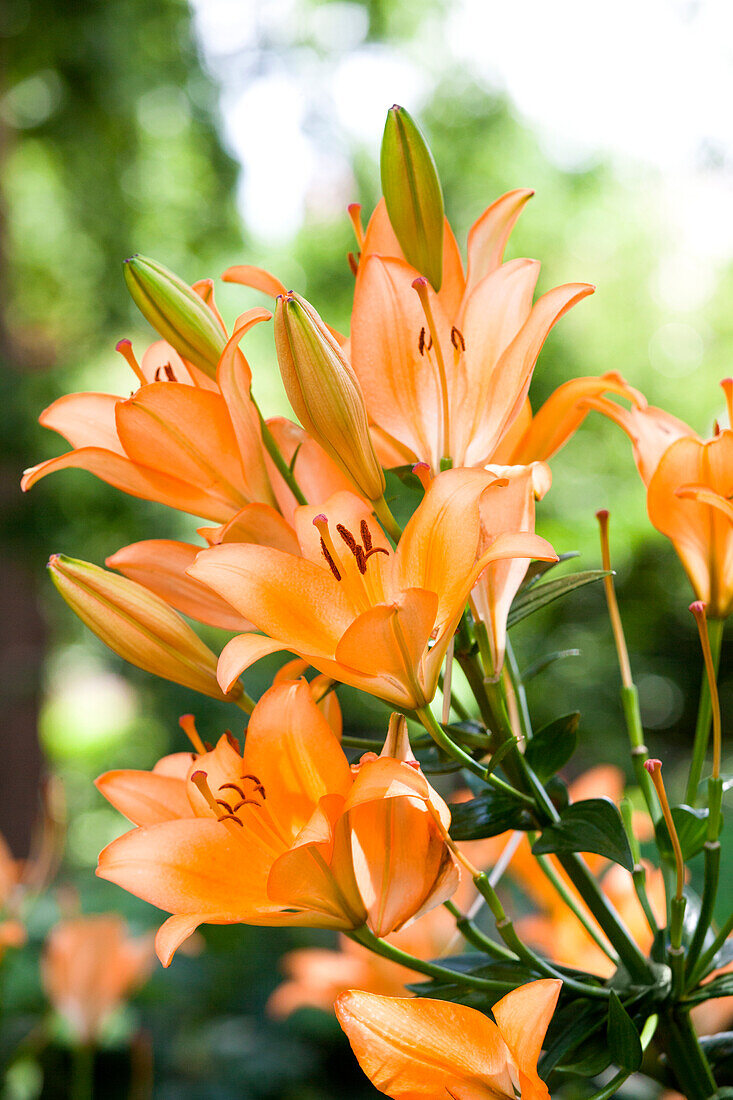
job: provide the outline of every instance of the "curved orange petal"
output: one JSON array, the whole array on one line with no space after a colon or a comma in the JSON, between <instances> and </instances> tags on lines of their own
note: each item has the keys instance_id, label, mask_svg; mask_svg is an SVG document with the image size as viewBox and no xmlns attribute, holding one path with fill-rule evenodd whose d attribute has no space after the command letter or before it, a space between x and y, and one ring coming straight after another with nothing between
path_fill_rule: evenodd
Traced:
<instances>
[{"instance_id":1,"label":"curved orange petal","mask_svg":"<svg viewBox=\"0 0 733 1100\"><path fill-rule=\"evenodd\" d=\"M424 693L420 683L421 662L434 626L439 599L435 593L419 589L408 589L402 593L394 603L377 605L358 616L344 633L336 648L336 659L341 665L375 678L373 693L400 705L417 706L425 705Z\"/></svg>"},{"instance_id":2,"label":"curved orange petal","mask_svg":"<svg viewBox=\"0 0 733 1100\"><path fill-rule=\"evenodd\" d=\"M441 404L438 380L429 355L420 353L420 334L427 325L417 292L411 286L418 273L404 261L387 259L374 255L364 261L357 281L352 315L351 346L352 364L362 386L369 415L382 429L416 454L420 460L429 461L437 470L441 455L438 434ZM436 321L447 364L453 364L453 348L450 342L450 326L434 293L430 292Z\"/></svg>"},{"instance_id":3,"label":"curved orange petal","mask_svg":"<svg viewBox=\"0 0 733 1100\"><path fill-rule=\"evenodd\" d=\"M273 864L268 880L268 891L270 898L289 908L294 907L309 910L327 919L326 926L347 929L359 927L364 923L366 914L354 880L349 857L344 851L344 831L339 822L344 800L342 796L332 794L323 797L291 849L279 857Z\"/></svg>"},{"instance_id":4,"label":"curved orange petal","mask_svg":"<svg viewBox=\"0 0 733 1100\"><path fill-rule=\"evenodd\" d=\"M525 205L535 192L531 189L515 189L501 196L490 205L472 226L468 233L467 246L468 265L466 287L468 294L487 275L497 268L501 263L506 245L512 230Z\"/></svg>"},{"instance_id":5,"label":"curved orange petal","mask_svg":"<svg viewBox=\"0 0 733 1100\"><path fill-rule=\"evenodd\" d=\"M225 646L220 655L217 670L217 679L220 685L226 684L230 686L226 689L222 688L224 692L230 691L244 671L259 660L266 656L289 649L289 646L259 634L241 634L234 638Z\"/></svg>"},{"instance_id":6,"label":"curved orange petal","mask_svg":"<svg viewBox=\"0 0 733 1100\"><path fill-rule=\"evenodd\" d=\"M496 1024L474 1009L447 1001L424 999L389 998L350 990L336 999L335 1012L362 1069L377 1089L396 1100L418 1100L422 1097L440 1100L451 1089L485 1086L484 1097L514 1097L514 1092L508 1068L509 1053Z\"/></svg>"},{"instance_id":7,"label":"curved orange petal","mask_svg":"<svg viewBox=\"0 0 733 1100\"><path fill-rule=\"evenodd\" d=\"M699 441L697 434L685 423L663 410L646 404L640 406L634 405L628 409L604 397L598 396L586 399L587 407L600 412L613 421L626 432L632 442L634 457L640 475L647 488L664 452L677 440L688 437Z\"/></svg>"},{"instance_id":8,"label":"curved orange petal","mask_svg":"<svg viewBox=\"0 0 733 1100\"><path fill-rule=\"evenodd\" d=\"M231 507L213 499L207 490L173 476L148 468L137 465L129 459L114 452L94 447L84 447L45 461L25 471L21 483L21 488L26 491L42 478L58 470L71 468L85 469L107 483L133 496L158 502L189 513L216 521L226 519L231 513Z\"/></svg>"},{"instance_id":9,"label":"curved orange petal","mask_svg":"<svg viewBox=\"0 0 733 1100\"><path fill-rule=\"evenodd\" d=\"M193 754L189 751L170 754L158 760L152 769L155 774L172 777L183 780L187 778Z\"/></svg>"},{"instance_id":10,"label":"curved orange petal","mask_svg":"<svg viewBox=\"0 0 733 1100\"><path fill-rule=\"evenodd\" d=\"M267 503L274 503L274 496L267 470L258 414L250 396L251 370L239 346L242 337L256 324L271 319L271 313L267 310L259 308L249 311L237 320L236 326L222 353L217 370L217 382L225 401L239 448L243 481L247 497Z\"/></svg>"},{"instance_id":11,"label":"curved orange petal","mask_svg":"<svg viewBox=\"0 0 733 1100\"><path fill-rule=\"evenodd\" d=\"M222 275L222 281L235 283L247 286L260 291L274 298L281 294L287 293L286 288L277 277L263 269L252 265L235 265L228 268Z\"/></svg>"},{"instance_id":12,"label":"curved orange petal","mask_svg":"<svg viewBox=\"0 0 733 1100\"><path fill-rule=\"evenodd\" d=\"M208 585L270 637L303 656L314 654L332 656L341 633L352 620L353 613L340 585L327 569L306 560L271 548L249 544L223 544L201 552L189 570L190 575Z\"/></svg>"},{"instance_id":13,"label":"curved orange petal","mask_svg":"<svg viewBox=\"0 0 733 1100\"><path fill-rule=\"evenodd\" d=\"M640 407L645 406L645 400L640 392L629 385L618 372L609 372L598 377L592 376L573 379L559 386L542 405L532 419L521 439L517 441L510 460L517 464L526 464L535 460L547 460L560 450L583 421L590 410L585 400L607 393L613 393L627 398Z\"/></svg>"},{"instance_id":14,"label":"curved orange petal","mask_svg":"<svg viewBox=\"0 0 733 1100\"><path fill-rule=\"evenodd\" d=\"M291 526L278 511L269 505L260 503L252 503L245 507L219 528L200 528L198 533L205 537L210 545L242 542L268 546L297 556L300 552L299 543Z\"/></svg>"},{"instance_id":15,"label":"curved orange petal","mask_svg":"<svg viewBox=\"0 0 733 1100\"><path fill-rule=\"evenodd\" d=\"M272 687L260 698L248 725L244 758L244 771L254 773L265 787L268 808L278 820L284 831L295 838L311 817L323 796L330 794L347 795L353 785L349 764L339 743L317 705L305 680L281 683Z\"/></svg>"},{"instance_id":16,"label":"curved orange petal","mask_svg":"<svg viewBox=\"0 0 733 1100\"><path fill-rule=\"evenodd\" d=\"M466 345L460 368L455 375L451 407L451 453L456 465L461 465L470 448L481 455L489 452L485 440L491 433L495 413L489 399L496 383L492 374L502 354L516 337L529 317L540 264L535 260L518 259L502 265L479 282L467 297L459 325Z\"/></svg>"},{"instance_id":17,"label":"curved orange petal","mask_svg":"<svg viewBox=\"0 0 733 1100\"><path fill-rule=\"evenodd\" d=\"M76 449L84 447L98 447L120 454L124 454L117 435L115 416L115 408L120 398L110 394L84 392L65 395L55 401L42 412L38 420L41 425L59 433Z\"/></svg>"},{"instance_id":18,"label":"curved orange petal","mask_svg":"<svg viewBox=\"0 0 733 1100\"><path fill-rule=\"evenodd\" d=\"M525 400L538 355L552 327L569 309L593 292L595 288L589 284L571 283L551 289L536 301L527 320L517 335L500 357L492 374L487 400L491 411L490 428L468 449L466 461L472 464L482 464L489 460L494 449L520 412Z\"/></svg>"},{"instance_id":19,"label":"curved orange petal","mask_svg":"<svg viewBox=\"0 0 733 1100\"><path fill-rule=\"evenodd\" d=\"M559 980L543 979L518 987L492 1006L492 1011L502 1036L513 1056L520 1073L527 1075L534 1091L525 1093L531 1099L535 1096L549 1096L543 1082L537 1077L537 1065L546 1032L555 1009L562 984ZM522 1097L526 1096L523 1088Z\"/></svg>"},{"instance_id":20,"label":"curved orange petal","mask_svg":"<svg viewBox=\"0 0 733 1100\"><path fill-rule=\"evenodd\" d=\"M154 772L127 770L116 770L105 773L95 780L96 787L110 803L137 826L150 825L165 821L193 817L193 812L187 793L185 779ZM186 754L190 763L190 754Z\"/></svg>"},{"instance_id":21,"label":"curved orange petal","mask_svg":"<svg viewBox=\"0 0 733 1100\"><path fill-rule=\"evenodd\" d=\"M207 921L275 925L302 923L298 914L283 914L280 906L268 898L266 883L272 859L271 853L252 842L243 828L242 837L229 831L225 824L210 817L171 821L135 829L112 842L100 854L97 874L173 915L199 914Z\"/></svg>"},{"instance_id":22,"label":"curved orange petal","mask_svg":"<svg viewBox=\"0 0 733 1100\"><path fill-rule=\"evenodd\" d=\"M186 571L193 563L201 547L172 540L154 539L140 542L122 548L106 559L105 564L154 592L177 610L201 622L230 631L245 631L253 629L251 624L202 583L187 575Z\"/></svg>"},{"instance_id":23,"label":"curved orange petal","mask_svg":"<svg viewBox=\"0 0 733 1100\"><path fill-rule=\"evenodd\" d=\"M466 581L475 563L479 537L479 502L481 495L495 478L483 470L455 469L440 473L431 483L422 501L406 526L395 555L393 573L393 589L422 588L439 594L435 622L439 629L456 614L457 607L465 602Z\"/></svg>"}]
</instances>

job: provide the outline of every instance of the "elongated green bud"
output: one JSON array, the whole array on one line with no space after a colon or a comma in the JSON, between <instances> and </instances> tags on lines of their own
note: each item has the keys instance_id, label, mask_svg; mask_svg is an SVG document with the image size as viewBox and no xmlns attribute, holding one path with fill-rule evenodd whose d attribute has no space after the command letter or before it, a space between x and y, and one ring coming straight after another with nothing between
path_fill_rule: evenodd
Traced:
<instances>
[{"instance_id":1,"label":"elongated green bud","mask_svg":"<svg viewBox=\"0 0 733 1100\"><path fill-rule=\"evenodd\" d=\"M157 332L184 358L213 378L226 342L226 336L213 313L198 294L180 278L157 261L136 254L124 262L124 276L130 294L143 315Z\"/></svg>"},{"instance_id":2,"label":"elongated green bud","mask_svg":"<svg viewBox=\"0 0 733 1100\"><path fill-rule=\"evenodd\" d=\"M382 188L390 221L408 262L429 280L435 290L439 291L442 281L442 271L444 224L444 205L441 187L434 159L422 134L414 121L405 109L396 105L388 111L381 150L381 176Z\"/></svg>"},{"instance_id":3,"label":"elongated green bud","mask_svg":"<svg viewBox=\"0 0 733 1100\"><path fill-rule=\"evenodd\" d=\"M217 657L198 637L189 625L164 601L142 585L93 564L59 555L49 558L48 567L54 584L66 602L82 621L111 649L125 660L162 678L170 680L217 699L235 700L243 693L240 684L226 697L220 690L216 679Z\"/></svg>"},{"instance_id":4,"label":"elongated green bud","mask_svg":"<svg viewBox=\"0 0 733 1100\"><path fill-rule=\"evenodd\" d=\"M274 328L277 356L286 392L293 409L304 427L344 471L365 498L376 501L381 498L385 489L384 475L372 444L363 394L358 379L340 347L312 306L298 294L290 292L277 298Z\"/></svg>"}]
</instances>

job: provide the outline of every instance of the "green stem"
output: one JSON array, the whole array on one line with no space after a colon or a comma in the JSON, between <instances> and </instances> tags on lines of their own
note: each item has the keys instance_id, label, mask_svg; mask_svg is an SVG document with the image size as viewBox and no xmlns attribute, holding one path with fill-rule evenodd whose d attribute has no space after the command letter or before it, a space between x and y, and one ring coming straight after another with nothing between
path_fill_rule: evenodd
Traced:
<instances>
[{"instance_id":1,"label":"green stem","mask_svg":"<svg viewBox=\"0 0 733 1100\"><path fill-rule=\"evenodd\" d=\"M233 700L237 706L249 715L251 715L256 705L254 700L250 697L246 691L242 690L242 693L237 698Z\"/></svg>"},{"instance_id":2,"label":"green stem","mask_svg":"<svg viewBox=\"0 0 733 1100\"><path fill-rule=\"evenodd\" d=\"M446 733L428 706L419 709L415 712L425 728L439 747L454 759L460 762L463 766L495 788L530 806L534 804L532 799L488 771L487 767L475 760L457 745Z\"/></svg>"},{"instance_id":3,"label":"green stem","mask_svg":"<svg viewBox=\"0 0 733 1100\"><path fill-rule=\"evenodd\" d=\"M706 1100L717 1092L717 1086L710 1067L690 1020L688 1012L674 1009L668 1012L660 1035L669 1065L676 1079L678 1087L687 1100Z\"/></svg>"},{"instance_id":4,"label":"green stem","mask_svg":"<svg viewBox=\"0 0 733 1100\"><path fill-rule=\"evenodd\" d=\"M308 502L301 489L289 465L286 461L253 396L251 397L259 420L263 444L278 471L290 489L299 505L306 505Z\"/></svg>"},{"instance_id":5,"label":"green stem","mask_svg":"<svg viewBox=\"0 0 733 1100\"><path fill-rule=\"evenodd\" d=\"M531 738L533 733L531 720L525 688L513 648L509 639L507 637L506 648L506 659L510 677L517 698L522 729L525 739Z\"/></svg>"},{"instance_id":6,"label":"green stem","mask_svg":"<svg viewBox=\"0 0 733 1100\"><path fill-rule=\"evenodd\" d=\"M631 748L631 758L637 784L641 790L649 813L654 823L658 823L661 813L652 782L644 764L648 757L648 750L644 742L644 736L639 705L638 692L635 684L621 687L621 698L625 721Z\"/></svg>"},{"instance_id":7,"label":"green stem","mask_svg":"<svg viewBox=\"0 0 733 1100\"><path fill-rule=\"evenodd\" d=\"M80 1044L73 1049L71 1086L69 1095L72 1100L93 1100L94 1092L94 1047L90 1044Z\"/></svg>"},{"instance_id":8,"label":"green stem","mask_svg":"<svg viewBox=\"0 0 733 1100\"><path fill-rule=\"evenodd\" d=\"M733 913L731 913L726 921L720 929L713 942L701 956L688 979L688 990L694 988L698 982L707 972L717 954L733 931Z\"/></svg>"},{"instance_id":9,"label":"green stem","mask_svg":"<svg viewBox=\"0 0 733 1100\"><path fill-rule=\"evenodd\" d=\"M719 841L708 841L704 845L704 882L700 910L694 934L687 955L687 973L690 977L694 971L703 946L706 935L711 923L718 889L720 873L721 849Z\"/></svg>"},{"instance_id":10,"label":"green stem","mask_svg":"<svg viewBox=\"0 0 733 1100\"><path fill-rule=\"evenodd\" d=\"M565 903L569 907L590 937L614 964L618 966L618 957L594 926L590 920L580 908L553 865L551 860L546 855L535 855L536 859L540 868ZM530 844L533 842L530 836Z\"/></svg>"},{"instance_id":11,"label":"green stem","mask_svg":"<svg viewBox=\"0 0 733 1100\"><path fill-rule=\"evenodd\" d=\"M517 962L515 954L485 935L470 918L462 914L460 910L450 901L445 901L444 906L455 917L457 930L461 933L466 941L487 955L500 961Z\"/></svg>"},{"instance_id":12,"label":"green stem","mask_svg":"<svg viewBox=\"0 0 733 1100\"><path fill-rule=\"evenodd\" d=\"M706 672L703 671L702 681L694 740L692 757L685 799L688 804L694 807L697 803L698 789L702 776L705 761L712 718L711 697ZM723 619L708 619L708 632L711 652L716 673L719 665L724 623Z\"/></svg>"},{"instance_id":13,"label":"green stem","mask_svg":"<svg viewBox=\"0 0 733 1100\"><path fill-rule=\"evenodd\" d=\"M402 530L393 515L388 505L384 496L378 500L373 502L373 507L376 515L379 521L387 533L397 545L402 535Z\"/></svg>"},{"instance_id":14,"label":"green stem","mask_svg":"<svg viewBox=\"0 0 733 1100\"><path fill-rule=\"evenodd\" d=\"M346 934L352 939L373 952L404 967L437 979L489 992L506 993L515 988L516 983L499 981L467 974L430 962L424 961L401 950L386 941L375 936L365 925L354 931Z\"/></svg>"}]
</instances>

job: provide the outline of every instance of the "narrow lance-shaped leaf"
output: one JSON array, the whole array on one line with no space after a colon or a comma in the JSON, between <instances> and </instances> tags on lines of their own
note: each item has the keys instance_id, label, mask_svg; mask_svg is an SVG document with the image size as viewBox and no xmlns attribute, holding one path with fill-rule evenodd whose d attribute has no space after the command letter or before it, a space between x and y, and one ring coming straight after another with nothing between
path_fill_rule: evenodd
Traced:
<instances>
[{"instance_id":1,"label":"narrow lance-shaped leaf","mask_svg":"<svg viewBox=\"0 0 733 1100\"><path fill-rule=\"evenodd\" d=\"M145 318L160 335L184 358L213 378L226 343L226 336L212 311L192 288L162 264L140 255L135 255L124 262L124 277L131 296Z\"/></svg>"},{"instance_id":2,"label":"narrow lance-shaped leaf","mask_svg":"<svg viewBox=\"0 0 733 1100\"><path fill-rule=\"evenodd\" d=\"M558 718L542 728L529 740L526 750L526 759L541 780L548 779L561 769L573 755L577 742L577 732L580 716L578 711Z\"/></svg>"},{"instance_id":3,"label":"narrow lance-shaped leaf","mask_svg":"<svg viewBox=\"0 0 733 1100\"><path fill-rule=\"evenodd\" d=\"M600 570L592 570L572 574L540 584L533 585L520 592L512 605L508 617L508 627L513 626L546 605L563 596L590 583L600 580L607 575L606 571Z\"/></svg>"},{"instance_id":4,"label":"narrow lance-shaped leaf","mask_svg":"<svg viewBox=\"0 0 733 1100\"><path fill-rule=\"evenodd\" d=\"M441 288L444 227L444 208L442 192L436 166L429 148L417 125L405 109L396 105L388 111L381 151L381 182L386 205L392 226L408 262L429 280L436 292Z\"/></svg>"},{"instance_id":5,"label":"narrow lance-shaped leaf","mask_svg":"<svg viewBox=\"0 0 733 1100\"><path fill-rule=\"evenodd\" d=\"M641 1063L643 1055L639 1034L632 1020L621 1003L615 991L610 992L607 1028L608 1049L614 1062L621 1069L630 1073L637 1071Z\"/></svg>"},{"instance_id":6,"label":"narrow lance-shaped leaf","mask_svg":"<svg viewBox=\"0 0 733 1100\"><path fill-rule=\"evenodd\" d=\"M560 820L546 827L531 849L534 854L567 853L585 852L598 854L615 862L631 871L634 865L633 859L620 814L611 799L601 798L572 803L561 813Z\"/></svg>"}]
</instances>

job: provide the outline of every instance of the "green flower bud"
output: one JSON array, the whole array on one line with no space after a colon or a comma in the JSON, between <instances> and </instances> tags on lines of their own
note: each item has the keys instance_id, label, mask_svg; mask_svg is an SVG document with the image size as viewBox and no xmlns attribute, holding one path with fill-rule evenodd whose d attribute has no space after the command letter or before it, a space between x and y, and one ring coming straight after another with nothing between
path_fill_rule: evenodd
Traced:
<instances>
[{"instance_id":1,"label":"green flower bud","mask_svg":"<svg viewBox=\"0 0 733 1100\"><path fill-rule=\"evenodd\" d=\"M358 379L340 347L312 306L295 292L277 298L274 327L277 355L285 389L293 409L304 427L344 471L365 498L375 501L381 498L385 489L384 475L372 444L363 394Z\"/></svg>"},{"instance_id":2,"label":"green flower bud","mask_svg":"<svg viewBox=\"0 0 733 1100\"><path fill-rule=\"evenodd\" d=\"M444 205L441 187L434 159L426 142L415 122L404 108L395 105L388 111L381 150L381 174L382 188L390 221L406 258L410 264L428 279L436 292L441 288L444 228Z\"/></svg>"},{"instance_id":3,"label":"green flower bud","mask_svg":"<svg viewBox=\"0 0 733 1100\"><path fill-rule=\"evenodd\" d=\"M171 271L155 261L136 254L124 262L124 276L130 294L143 315L157 332L184 358L213 378L226 342L226 336L214 314L196 292Z\"/></svg>"}]
</instances>

